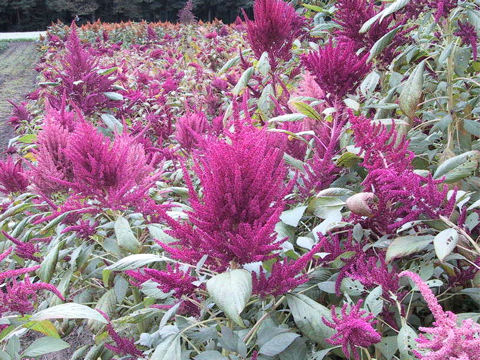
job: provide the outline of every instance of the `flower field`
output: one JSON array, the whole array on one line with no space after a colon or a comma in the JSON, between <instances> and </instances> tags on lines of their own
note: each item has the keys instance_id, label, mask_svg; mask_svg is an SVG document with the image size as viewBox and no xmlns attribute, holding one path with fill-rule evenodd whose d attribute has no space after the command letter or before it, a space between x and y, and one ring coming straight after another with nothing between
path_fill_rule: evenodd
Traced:
<instances>
[{"instance_id":1,"label":"flower field","mask_svg":"<svg viewBox=\"0 0 480 360\"><path fill-rule=\"evenodd\" d=\"M480 63L477 59L477 35L480 30L480 5L474 0L349 0L321 1L296 8L281 0L255 0L253 20L245 14L233 24L195 22L187 6L179 23L93 23L81 27L53 24L39 44L38 86L22 103L15 103L10 122L17 132L0 165L0 360L47 358L58 351L65 359L326 360L348 359L363 360L480 360L480 180L478 168L480 160ZM68 343L69 337L78 332L87 334L85 343Z\"/></svg>"}]
</instances>

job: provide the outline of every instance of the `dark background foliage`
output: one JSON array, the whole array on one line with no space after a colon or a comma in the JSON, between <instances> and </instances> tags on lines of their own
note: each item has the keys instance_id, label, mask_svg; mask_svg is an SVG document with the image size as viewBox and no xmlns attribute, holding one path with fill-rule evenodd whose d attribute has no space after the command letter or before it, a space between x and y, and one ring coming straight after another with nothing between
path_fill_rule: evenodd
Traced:
<instances>
[{"instance_id":1,"label":"dark background foliage","mask_svg":"<svg viewBox=\"0 0 480 360\"><path fill-rule=\"evenodd\" d=\"M100 19L104 22L115 22L132 20L137 21L141 20L154 21L166 21L177 22L177 12L185 5L186 0L175 1L169 0L0 0L0 31L24 31L45 29L50 23L59 20L69 24L77 14L80 18L80 24ZM232 23L240 13L242 8L247 8L251 7L252 0L194 0L194 13L198 20L209 21L215 18L220 19L227 23Z\"/></svg>"}]
</instances>

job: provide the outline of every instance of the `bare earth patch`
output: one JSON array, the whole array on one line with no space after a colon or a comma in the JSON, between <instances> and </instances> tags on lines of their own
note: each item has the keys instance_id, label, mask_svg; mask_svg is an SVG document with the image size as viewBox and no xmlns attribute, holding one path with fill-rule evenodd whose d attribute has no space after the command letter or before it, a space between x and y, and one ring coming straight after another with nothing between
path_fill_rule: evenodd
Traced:
<instances>
[{"instance_id":1,"label":"bare earth patch","mask_svg":"<svg viewBox=\"0 0 480 360\"><path fill-rule=\"evenodd\" d=\"M38 54L35 49L35 43L31 42L11 42L5 51L0 54L0 149L0 153L5 150L9 140L14 135L13 130L8 123L8 119L11 114L12 106L7 102L9 100L16 102L22 101L27 93L33 90L37 74L33 68L38 59Z\"/></svg>"}]
</instances>

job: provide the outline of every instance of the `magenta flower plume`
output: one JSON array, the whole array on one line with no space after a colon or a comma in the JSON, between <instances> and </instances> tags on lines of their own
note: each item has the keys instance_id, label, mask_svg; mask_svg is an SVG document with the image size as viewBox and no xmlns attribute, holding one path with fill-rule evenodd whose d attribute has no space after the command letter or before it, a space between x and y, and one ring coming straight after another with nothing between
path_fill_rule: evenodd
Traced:
<instances>
[{"instance_id":1,"label":"magenta flower plume","mask_svg":"<svg viewBox=\"0 0 480 360\"><path fill-rule=\"evenodd\" d=\"M99 73L98 60L87 50L83 48L77 33L77 26L73 23L65 46L66 52L60 62L62 67L50 73L46 73L48 81L56 81L60 80L60 85L55 88L56 92L49 94L48 99L52 105L58 109L62 105L61 94L67 94L69 102L74 104L86 114L90 114L103 108L112 107L120 103L109 99L105 96L105 92L115 92L112 86L116 80L114 77Z\"/></svg>"},{"instance_id":2,"label":"magenta flower plume","mask_svg":"<svg viewBox=\"0 0 480 360\"><path fill-rule=\"evenodd\" d=\"M467 22L462 23L461 21L458 21L458 30L453 34L461 38L463 43L471 46L473 54L473 58L476 62L478 53L477 45L478 37L475 27L471 23Z\"/></svg>"},{"instance_id":3,"label":"magenta flower plume","mask_svg":"<svg viewBox=\"0 0 480 360\"><path fill-rule=\"evenodd\" d=\"M123 337L118 334L113 327L107 314L100 310L96 309L108 322L106 326L108 334L115 343L115 345L105 343L104 346L115 354L122 356L128 356L124 359L134 360L142 357L143 353L136 346L133 338L129 338Z\"/></svg>"},{"instance_id":4,"label":"magenta flower plume","mask_svg":"<svg viewBox=\"0 0 480 360\"><path fill-rule=\"evenodd\" d=\"M442 17L447 18L452 10L458 5L458 0L432 0L429 5L433 8L436 7L436 11L434 15L435 21L435 22L439 22Z\"/></svg>"},{"instance_id":5,"label":"magenta flower plume","mask_svg":"<svg viewBox=\"0 0 480 360\"><path fill-rule=\"evenodd\" d=\"M187 114L180 118L176 123L176 130L175 135L176 139L183 149L188 151L194 148L198 147L208 129L208 123L207 119L203 113L198 112L198 113Z\"/></svg>"},{"instance_id":6,"label":"magenta flower plume","mask_svg":"<svg viewBox=\"0 0 480 360\"><path fill-rule=\"evenodd\" d=\"M334 45L330 43L316 52L312 52L302 57L303 64L310 73L314 76L315 80L322 90L326 92L328 101L333 104L342 100L346 95L354 92L366 74L370 71L371 65L367 63L368 54L363 56L358 56L355 51L354 47L351 43Z\"/></svg>"},{"instance_id":7,"label":"magenta flower plume","mask_svg":"<svg viewBox=\"0 0 480 360\"><path fill-rule=\"evenodd\" d=\"M7 100L13 107L12 115L10 116L9 121L12 126L16 127L23 121L25 121L29 123L32 119L32 117L30 113L26 107L27 102L22 102L18 104L10 100Z\"/></svg>"},{"instance_id":8,"label":"magenta flower plume","mask_svg":"<svg viewBox=\"0 0 480 360\"><path fill-rule=\"evenodd\" d=\"M253 293L266 298L268 295L277 296L282 295L291 290L308 281L308 276L305 274L301 274L302 270L307 266L308 262L312 260L313 256L323 247L323 242L316 245L308 252L296 260L292 261L284 260L275 262L272 267L271 274L267 278L265 271L261 267L259 274L252 274L252 281Z\"/></svg>"},{"instance_id":9,"label":"magenta flower plume","mask_svg":"<svg viewBox=\"0 0 480 360\"><path fill-rule=\"evenodd\" d=\"M65 151L71 135L67 128L56 122L52 121L48 121L44 125L43 129L39 133L37 139L37 147L35 151L36 165L32 169L30 173L30 177L33 183L40 192L48 194L68 188L57 180L66 181L73 181L73 168L71 162L66 156Z\"/></svg>"},{"instance_id":10,"label":"magenta flower plume","mask_svg":"<svg viewBox=\"0 0 480 360\"><path fill-rule=\"evenodd\" d=\"M422 327L418 328L423 332L417 339L419 351L414 351L415 356L419 359L424 360L443 360L447 359L456 360L466 360L477 359L480 352L480 326L471 319L463 320L461 326L457 325L457 316L453 313L449 311L444 311L433 293L426 283L422 280L418 274L408 271L404 271L398 275L401 277L409 277L415 284L424 298L435 319L432 327Z\"/></svg>"},{"instance_id":11,"label":"magenta flower plume","mask_svg":"<svg viewBox=\"0 0 480 360\"><path fill-rule=\"evenodd\" d=\"M23 242L17 239L10 235L6 232L2 230L1 233L9 240L15 244L15 254L24 259L34 260L32 261L40 262L40 258L34 254L39 251L38 244L36 247L34 244L27 242Z\"/></svg>"},{"instance_id":12,"label":"magenta flower plume","mask_svg":"<svg viewBox=\"0 0 480 360\"><path fill-rule=\"evenodd\" d=\"M184 7L178 12L178 19L180 23L185 24L191 24L195 22L195 17L192 11L193 9L193 4L192 0L187 0Z\"/></svg>"},{"instance_id":13,"label":"magenta flower plume","mask_svg":"<svg viewBox=\"0 0 480 360\"><path fill-rule=\"evenodd\" d=\"M188 273L181 270L179 265L175 266L167 265L166 270L160 270L145 268L139 271L126 271L125 273L134 279L132 282L135 286L139 286L145 282L150 280L158 284L158 288L162 290L165 293L173 292L172 296L179 300L183 301L180 307L179 309L180 313L185 313L193 315L197 315L200 309L193 303L187 300L184 301L184 297L197 299L197 295L195 293L198 287L193 284L197 279L193 277Z\"/></svg>"},{"instance_id":14,"label":"magenta flower plume","mask_svg":"<svg viewBox=\"0 0 480 360\"><path fill-rule=\"evenodd\" d=\"M0 254L0 262L2 261L9 256L13 249L12 247L8 248L7 250Z\"/></svg>"},{"instance_id":15,"label":"magenta flower plume","mask_svg":"<svg viewBox=\"0 0 480 360\"><path fill-rule=\"evenodd\" d=\"M343 353L349 358L353 356L355 360L361 360L356 347L367 347L381 341L381 335L372 327L374 315L365 311L360 309L364 300L359 300L357 304L349 308L345 303L341 310L341 318L337 317L335 305L331 309L332 321L323 318L323 321L326 325L335 330L336 333L325 341L333 345L341 345Z\"/></svg>"},{"instance_id":16,"label":"magenta flower plume","mask_svg":"<svg viewBox=\"0 0 480 360\"><path fill-rule=\"evenodd\" d=\"M293 7L281 0L256 0L253 7L254 15L254 20L249 20L245 13L244 14L247 27L247 38L253 50L256 57L259 58L264 52L268 53L271 66L275 68L280 60L287 61L292 57L291 50L293 41L300 31L298 17Z\"/></svg>"},{"instance_id":17,"label":"magenta flower plume","mask_svg":"<svg viewBox=\"0 0 480 360\"><path fill-rule=\"evenodd\" d=\"M53 293L62 300L66 300L54 285L40 282L32 283L28 276L24 280L19 282L16 280L6 284L4 291L0 292L0 315L7 312L17 312L23 315L27 313L30 313L34 310L33 305L37 300L37 292L40 290L47 290Z\"/></svg>"},{"instance_id":18,"label":"magenta flower plume","mask_svg":"<svg viewBox=\"0 0 480 360\"><path fill-rule=\"evenodd\" d=\"M23 168L21 159L15 162L10 156L6 161L0 161L0 192L7 194L17 192L21 192L25 190L29 184L28 178Z\"/></svg>"},{"instance_id":19,"label":"magenta flower plume","mask_svg":"<svg viewBox=\"0 0 480 360\"><path fill-rule=\"evenodd\" d=\"M180 223L168 217L167 220L172 228L171 235L178 239L175 247L161 244L175 257L189 263L197 263L204 254L209 255L207 264L220 270L228 268L231 262L242 264L266 260L274 257L271 252L279 249L281 242L276 239L274 228L285 205L284 196L290 191L291 185L285 185L286 168L284 164L281 151L267 145L267 134L266 130L246 129L231 136L231 144L225 141L209 140L203 157L199 158L194 168L203 189L202 197L194 190L191 179L186 175L187 185L189 189L192 210L189 214L189 222Z\"/></svg>"},{"instance_id":20,"label":"magenta flower plume","mask_svg":"<svg viewBox=\"0 0 480 360\"><path fill-rule=\"evenodd\" d=\"M127 135L116 135L113 141L102 135L90 124L83 122L78 124L65 151L65 155L72 165L73 173L73 180L69 182L61 182L79 193L96 198L100 203L114 208L131 205L141 200L152 186L160 174L152 175L153 168L147 158L142 145L137 143L134 138Z\"/></svg>"}]
</instances>

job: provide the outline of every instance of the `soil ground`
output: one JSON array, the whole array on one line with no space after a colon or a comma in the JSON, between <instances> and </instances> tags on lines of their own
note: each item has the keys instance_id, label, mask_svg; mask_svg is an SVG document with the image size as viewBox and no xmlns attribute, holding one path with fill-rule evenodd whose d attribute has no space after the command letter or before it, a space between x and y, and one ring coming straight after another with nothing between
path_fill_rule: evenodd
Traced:
<instances>
[{"instance_id":1,"label":"soil ground","mask_svg":"<svg viewBox=\"0 0 480 360\"><path fill-rule=\"evenodd\" d=\"M34 89L37 74L34 69L34 65L38 60L38 54L35 48L35 43L30 41L20 42L9 42L7 47L0 55L0 154L6 149L9 140L13 135L13 129L9 126L8 121L12 111L12 107L7 100L18 102L22 101L26 95Z\"/></svg>"}]
</instances>

